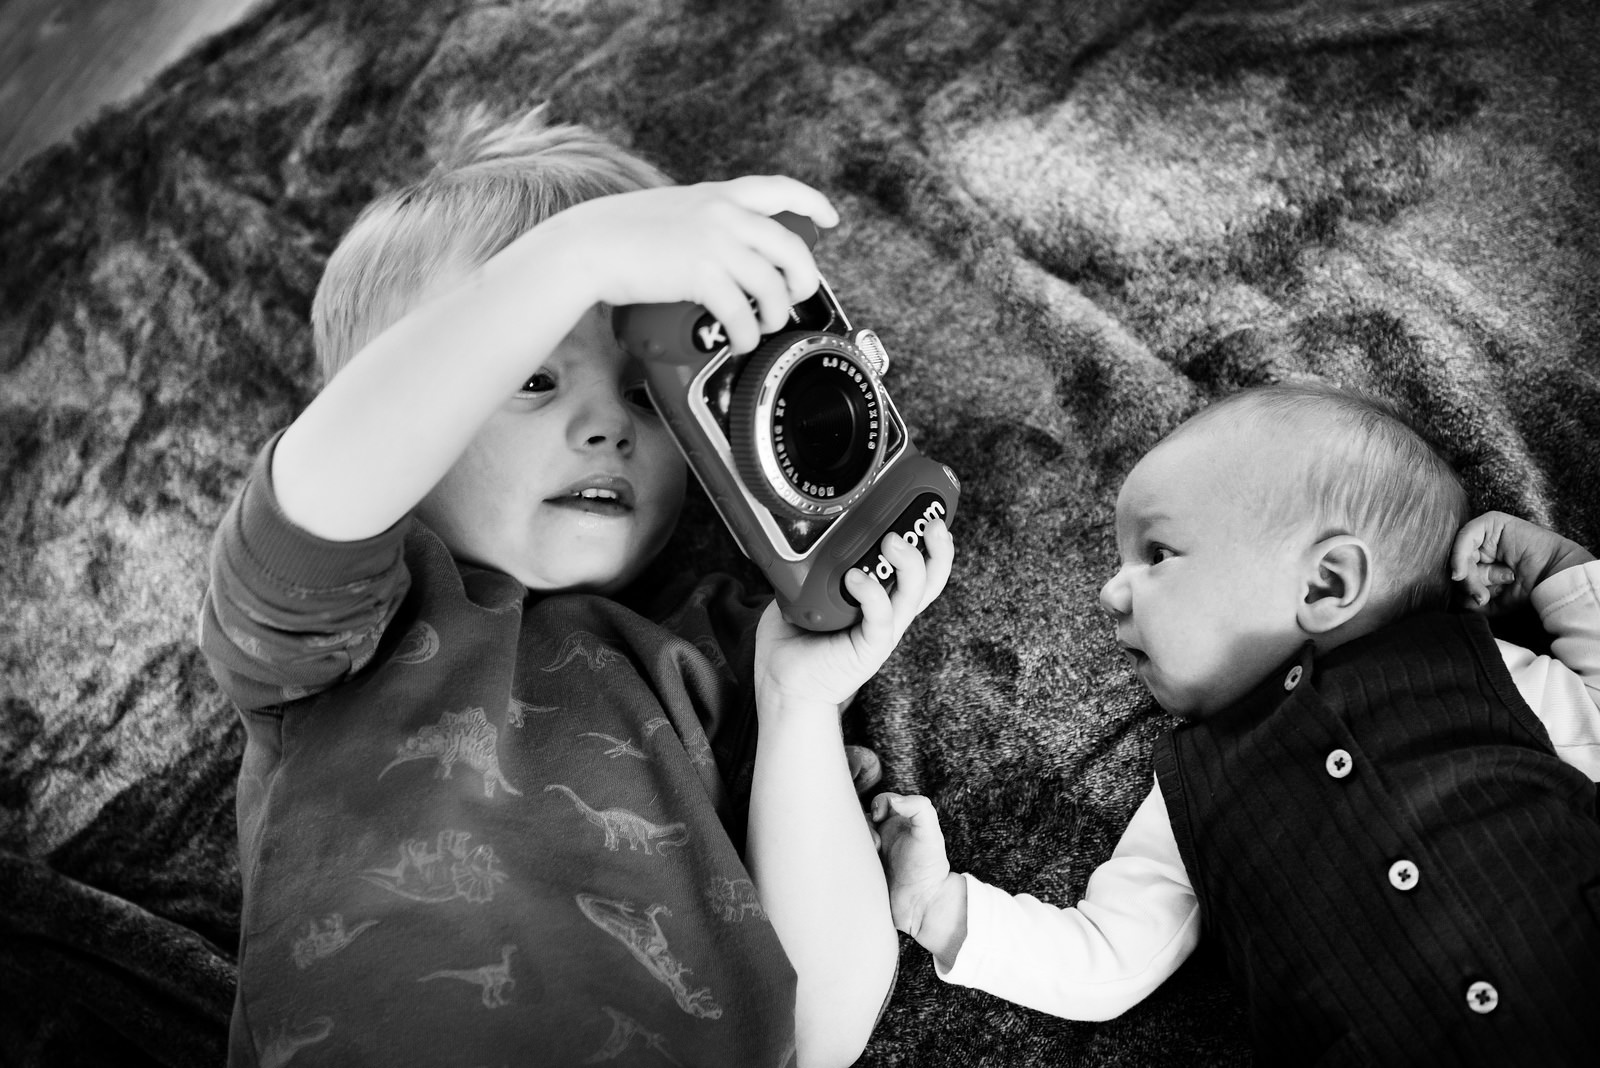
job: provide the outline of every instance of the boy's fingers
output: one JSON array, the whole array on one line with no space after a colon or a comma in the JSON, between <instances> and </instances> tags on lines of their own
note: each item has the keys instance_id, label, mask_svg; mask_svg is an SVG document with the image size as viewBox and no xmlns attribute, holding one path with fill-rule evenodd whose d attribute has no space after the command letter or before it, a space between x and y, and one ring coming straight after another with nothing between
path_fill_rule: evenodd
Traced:
<instances>
[{"instance_id":1,"label":"boy's fingers","mask_svg":"<svg viewBox=\"0 0 1600 1068\"><path fill-rule=\"evenodd\" d=\"M927 577L919 611L928 607L943 592L952 571L954 551L952 536L942 520L934 520L926 529L924 540L928 553L926 573Z\"/></svg>"},{"instance_id":2,"label":"boy's fingers","mask_svg":"<svg viewBox=\"0 0 1600 1068\"><path fill-rule=\"evenodd\" d=\"M819 227L828 228L838 225L838 213L823 193L797 180L782 175L751 175L733 179L723 184L729 197L743 206L769 216L788 211L807 216Z\"/></svg>"},{"instance_id":3,"label":"boy's fingers","mask_svg":"<svg viewBox=\"0 0 1600 1068\"><path fill-rule=\"evenodd\" d=\"M924 605L924 593L927 583L927 571L926 562L920 550L912 546L900 535L892 533L885 536L880 544L880 550L896 571L894 591L891 595L895 633L901 635Z\"/></svg>"},{"instance_id":4,"label":"boy's fingers","mask_svg":"<svg viewBox=\"0 0 1600 1068\"><path fill-rule=\"evenodd\" d=\"M790 305L788 286L785 277L772 262L755 250L744 249L730 255L729 269L741 289L755 303L759 329L764 334L773 332L781 328L787 320Z\"/></svg>"},{"instance_id":5,"label":"boy's fingers","mask_svg":"<svg viewBox=\"0 0 1600 1068\"><path fill-rule=\"evenodd\" d=\"M890 595L876 579L855 568L851 568L845 579L849 592L858 602L862 611L862 618L858 626L861 640L870 648L886 654L895 644L894 612Z\"/></svg>"},{"instance_id":6,"label":"boy's fingers","mask_svg":"<svg viewBox=\"0 0 1600 1068\"><path fill-rule=\"evenodd\" d=\"M760 225L753 227L747 237L753 251L781 273L786 289L786 308L811 296L820 286L820 275L811 250L803 238L775 220L761 219Z\"/></svg>"},{"instance_id":7,"label":"boy's fingers","mask_svg":"<svg viewBox=\"0 0 1600 1068\"><path fill-rule=\"evenodd\" d=\"M722 326L732 351L736 353L748 351L756 345L760 338L759 324L745 292L731 275L708 272L696 285L696 302L705 308Z\"/></svg>"}]
</instances>

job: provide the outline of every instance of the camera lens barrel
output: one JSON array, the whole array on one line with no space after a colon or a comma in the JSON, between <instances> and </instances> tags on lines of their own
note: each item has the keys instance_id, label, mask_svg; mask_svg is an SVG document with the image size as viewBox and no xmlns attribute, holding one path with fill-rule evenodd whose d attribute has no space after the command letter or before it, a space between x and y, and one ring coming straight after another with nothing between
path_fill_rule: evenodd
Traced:
<instances>
[{"instance_id":1,"label":"camera lens barrel","mask_svg":"<svg viewBox=\"0 0 1600 1068\"><path fill-rule=\"evenodd\" d=\"M751 493L775 511L796 518L827 516L848 507L869 485L883 462L886 397L868 359L845 338L826 333L788 333L771 337L752 353L739 376L730 413L730 444L742 480Z\"/></svg>"}]
</instances>

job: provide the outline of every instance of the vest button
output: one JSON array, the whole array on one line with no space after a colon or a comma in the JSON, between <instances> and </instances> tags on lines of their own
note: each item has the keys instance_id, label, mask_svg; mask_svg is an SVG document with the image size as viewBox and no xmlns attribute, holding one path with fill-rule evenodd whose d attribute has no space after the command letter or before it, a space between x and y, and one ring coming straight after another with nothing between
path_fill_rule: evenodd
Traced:
<instances>
[{"instance_id":1,"label":"vest button","mask_svg":"<svg viewBox=\"0 0 1600 1068\"><path fill-rule=\"evenodd\" d=\"M1388 870L1388 880L1394 888L1403 891L1408 891L1416 887L1419 877L1419 872L1417 867L1412 861L1403 859L1393 863Z\"/></svg>"},{"instance_id":2,"label":"vest button","mask_svg":"<svg viewBox=\"0 0 1600 1068\"><path fill-rule=\"evenodd\" d=\"M1300 680L1303 673L1301 666L1297 665L1291 667L1284 679L1284 690L1293 690Z\"/></svg>"},{"instance_id":3,"label":"vest button","mask_svg":"<svg viewBox=\"0 0 1600 1068\"><path fill-rule=\"evenodd\" d=\"M1328 774L1336 779L1346 777L1353 770L1353 761L1350 754L1342 748L1336 748L1329 753L1325 761L1325 767Z\"/></svg>"},{"instance_id":4,"label":"vest button","mask_svg":"<svg viewBox=\"0 0 1600 1068\"><path fill-rule=\"evenodd\" d=\"M1472 983L1468 988L1466 995L1467 1004L1475 1013L1484 1014L1494 1011L1498 1004L1498 993L1496 989L1491 983L1479 980Z\"/></svg>"}]
</instances>

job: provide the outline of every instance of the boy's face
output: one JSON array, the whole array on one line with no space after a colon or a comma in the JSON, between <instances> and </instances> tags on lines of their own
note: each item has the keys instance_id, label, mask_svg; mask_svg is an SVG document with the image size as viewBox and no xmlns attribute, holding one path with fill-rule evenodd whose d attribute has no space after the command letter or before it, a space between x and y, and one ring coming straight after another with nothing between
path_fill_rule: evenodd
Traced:
<instances>
[{"instance_id":1,"label":"boy's face","mask_svg":"<svg viewBox=\"0 0 1600 1068\"><path fill-rule=\"evenodd\" d=\"M584 317L537 372L489 418L455 464L419 506L418 513L458 557L508 573L533 590L589 590L610 594L632 580L663 547L673 531L685 493L686 465L646 395L641 368L616 343L603 310L595 308Z\"/></svg>"},{"instance_id":2,"label":"boy's face","mask_svg":"<svg viewBox=\"0 0 1600 1068\"><path fill-rule=\"evenodd\" d=\"M1200 427L1162 443L1139 462L1123 485L1116 505L1116 531L1121 567L1100 591L1101 604L1116 622L1116 638L1143 682L1166 711L1189 717L1205 717L1237 701L1298 649L1308 637L1297 623L1297 608L1306 591L1302 573L1310 540L1299 531L1267 530L1265 497L1283 477L1282 444L1234 430Z\"/></svg>"}]
</instances>

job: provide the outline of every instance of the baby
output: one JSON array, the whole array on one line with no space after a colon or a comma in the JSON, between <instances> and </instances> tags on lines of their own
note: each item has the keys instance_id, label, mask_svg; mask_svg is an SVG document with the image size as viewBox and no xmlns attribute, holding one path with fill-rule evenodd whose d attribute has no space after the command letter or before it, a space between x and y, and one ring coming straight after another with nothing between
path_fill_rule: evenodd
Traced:
<instances>
[{"instance_id":1,"label":"baby","mask_svg":"<svg viewBox=\"0 0 1600 1068\"><path fill-rule=\"evenodd\" d=\"M942 524L929 526L923 555L896 535L881 544L899 574L892 594L855 569L845 581L863 611L857 626L831 635L802 632L727 576L705 575L649 615L628 592L672 534L685 493L686 465L610 325L612 305L691 301L708 307L743 352L820 285L808 245L770 217L787 209L832 226L837 215L821 192L780 176L676 187L643 161L580 126L545 126L537 112L502 128L471 122L437 172L370 205L331 256L312 311L327 383L292 425L267 443L217 534L198 640L247 727L237 796L243 905L230 1065L585 1064L631 1056L688 1065L845 1065L859 1056L892 984L897 950L882 869L852 783L839 714L946 582L954 548Z\"/></svg>"},{"instance_id":2,"label":"baby","mask_svg":"<svg viewBox=\"0 0 1600 1068\"><path fill-rule=\"evenodd\" d=\"M1200 412L1157 445L1130 472L1116 502L1119 567L1099 595L1132 668L1162 707L1184 721L1155 745L1155 785L1076 908L1058 908L951 872L935 813L926 798L880 793L873 804L897 927L933 953L940 976L1061 1017L1101 1021L1134 1006L1185 961L1203 932L1217 940L1247 1003L1253 1043L1262 1062L1290 1064L1577 1064L1600 1046L1600 831L1593 780L1600 774L1600 565L1576 543L1496 512L1466 522L1467 496L1451 468L1385 406L1328 386L1284 385L1243 392ZM1479 608L1532 602L1553 641L1553 659L1494 639L1481 613L1448 613L1453 577Z\"/></svg>"}]
</instances>

